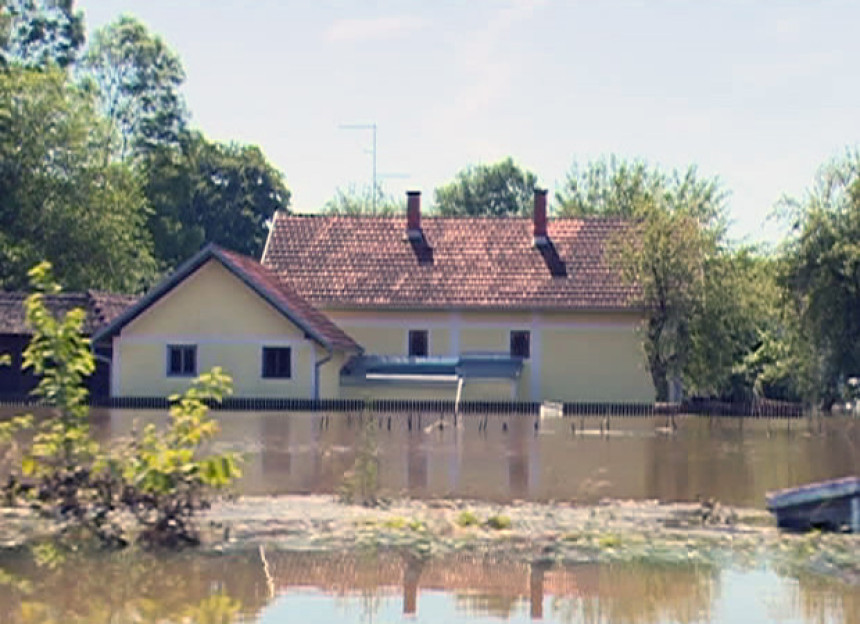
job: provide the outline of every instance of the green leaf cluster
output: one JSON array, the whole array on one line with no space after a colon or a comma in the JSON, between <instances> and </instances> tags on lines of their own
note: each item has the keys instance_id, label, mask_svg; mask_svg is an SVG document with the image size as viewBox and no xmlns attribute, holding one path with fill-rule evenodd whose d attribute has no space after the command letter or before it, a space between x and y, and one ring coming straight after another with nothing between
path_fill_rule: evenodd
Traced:
<instances>
[{"instance_id":1,"label":"green leaf cluster","mask_svg":"<svg viewBox=\"0 0 860 624\"><path fill-rule=\"evenodd\" d=\"M23 450L19 473L12 476L4 490L7 502L23 499L62 525L64 534L77 540L86 535L113 547L128 544L128 531L119 517L129 511L139 526L138 539L146 544L173 547L198 543L195 515L209 505L212 496L240 476L239 457L233 453L205 453L205 447L218 433L217 423L208 417L209 407L231 393L231 378L219 367L199 376L184 394L171 397L168 427L160 429L150 424L127 442L102 447L90 435L85 380L96 368L88 340L82 335L83 311L75 309L56 319L44 304L44 294L58 292L49 263L41 263L29 272L35 292L25 301L26 319L33 336L24 353L24 365L40 378L33 394L53 410L50 416L37 421L31 416L17 417L0 425L0 443L15 443L18 431L32 431L32 442Z\"/></svg>"},{"instance_id":2,"label":"green leaf cluster","mask_svg":"<svg viewBox=\"0 0 860 624\"><path fill-rule=\"evenodd\" d=\"M531 214L533 202L534 189L537 183L537 176L532 172L522 168L509 157L495 163L473 166L460 171L451 183L435 188L435 210L443 216L526 216Z\"/></svg>"},{"instance_id":3,"label":"green leaf cluster","mask_svg":"<svg viewBox=\"0 0 860 624\"><path fill-rule=\"evenodd\" d=\"M233 453L200 455L201 447L218 433L217 423L208 417L209 404L217 403L232 392L231 378L216 366L210 372L200 375L184 394L170 397L169 425L161 431L153 424L147 425L140 436L135 436L128 447L122 451L120 464L124 489L122 497L144 529L143 539L153 544L173 546L197 542L197 537L193 522L195 514L208 506L208 492L228 487L241 473L239 456Z\"/></svg>"},{"instance_id":4,"label":"green leaf cluster","mask_svg":"<svg viewBox=\"0 0 860 624\"><path fill-rule=\"evenodd\" d=\"M0 0L0 289L26 289L26 270L44 258L52 262L61 285L72 290L96 289L125 292L140 292L210 241L256 257L261 253L274 212L287 209L290 195L281 175L255 146L211 141L189 126L189 115L181 90L186 76L180 59L164 40L135 18L126 15L97 30L85 48L83 14L75 9L73 0Z\"/></svg>"},{"instance_id":5,"label":"green leaf cluster","mask_svg":"<svg viewBox=\"0 0 860 624\"><path fill-rule=\"evenodd\" d=\"M405 202L397 199L383 192L382 188L378 187L375 192L369 187L362 189L352 186L346 189L340 188L336 189L335 195L324 204L323 209L324 213L334 216L362 216L367 215L392 216L405 213Z\"/></svg>"},{"instance_id":6,"label":"green leaf cluster","mask_svg":"<svg viewBox=\"0 0 860 624\"><path fill-rule=\"evenodd\" d=\"M781 248L778 278L788 309L796 318L793 346L806 365L799 370L810 398L828 407L835 401L850 398L850 381L860 376L860 152L853 150L825 165L819 173L813 187L800 199L785 198L782 203L783 215L791 220L792 232Z\"/></svg>"}]
</instances>

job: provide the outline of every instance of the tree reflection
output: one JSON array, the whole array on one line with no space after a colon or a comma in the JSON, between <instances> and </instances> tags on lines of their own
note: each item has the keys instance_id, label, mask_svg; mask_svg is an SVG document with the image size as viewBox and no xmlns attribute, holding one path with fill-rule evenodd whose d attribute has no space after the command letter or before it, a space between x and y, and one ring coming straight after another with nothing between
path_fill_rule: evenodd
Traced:
<instances>
[{"instance_id":1,"label":"tree reflection","mask_svg":"<svg viewBox=\"0 0 860 624\"><path fill-rule=\"evenodd\" d=\"M268 591L259 558L252 556L178 556L162 557L137 551L98 556L72 556L54 567L37 565L31 557L23 554L3 560L0 566L5 572L5 582L0 588L0 621L10 624L110 623L169 624L189 621L202 624L225 624L243 618L253 619L268 602Z\"/></svg>"},{"instance_id":2,"label":"tree reflection","mask_svg":"<svg viewBox=\"0 0 860 624\"><path fill-rule=\"evenodd\" d=\"M816 624L823 624L831 622L842 622L846 624L860 624L860 589L855 585L839 584L821 577L805 576L798 579L797 594L799 609L803 615L805 621Z\"/></svg>"}]
</instances>

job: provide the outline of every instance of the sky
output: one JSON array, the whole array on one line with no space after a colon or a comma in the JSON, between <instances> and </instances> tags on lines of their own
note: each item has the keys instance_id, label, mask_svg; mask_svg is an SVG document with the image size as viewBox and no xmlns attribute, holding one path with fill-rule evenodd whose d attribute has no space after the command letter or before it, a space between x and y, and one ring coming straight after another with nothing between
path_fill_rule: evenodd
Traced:
<instances>
[{"instance_id":1,"label":"sky","mask_svg":"<svg viewBox=\"0 0 860 624\"><path fill-rule=\"evenodd\" d=\"M785 229L768 216L782 195L801 197L822 164L860 142L860 82L858 78L860 3L852 1L556 0L390 0L339 2L313 0L77 0L91 32L125 13L138 17L178 52L188 77L183 90L195 126L212 139L256 144L285 176L294 212L316 212L339 188L370 187L372 176L372 129L342 129L349 124L377 124L377 177L385 192L399 195L410 189L422 191L425 205L432 203L432 191L468 165L493 162L510 155L551 190L559 188L572 164L610 155L641 159L667 170L695 165L702 177L719 177L727 191L732 237L750 242L775 241Z\"/></svg>"}]
</instances>

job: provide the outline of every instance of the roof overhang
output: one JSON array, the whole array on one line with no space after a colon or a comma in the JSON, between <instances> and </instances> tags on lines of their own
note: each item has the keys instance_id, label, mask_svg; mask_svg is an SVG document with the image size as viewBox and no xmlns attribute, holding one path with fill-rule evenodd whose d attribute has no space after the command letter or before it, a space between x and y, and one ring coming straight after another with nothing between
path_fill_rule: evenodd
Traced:
<instances>
[{"instance_id":1,"label":"roof overhang","mask_svg":"<svg viewBox=\"0 0 860 624\"><path fill-rule=\"evenodd\" d=\"M211 260L215 260L295 325L303 331L306 336L329 350L334 348L327 339L320 334L258 284L229 258L217 245L209 244L195 254L141 298L112 321L94 333L92 337L92 344L103 342L117 335L127 325L179 285L187 278Z\"/></svg>"}]
</instances>

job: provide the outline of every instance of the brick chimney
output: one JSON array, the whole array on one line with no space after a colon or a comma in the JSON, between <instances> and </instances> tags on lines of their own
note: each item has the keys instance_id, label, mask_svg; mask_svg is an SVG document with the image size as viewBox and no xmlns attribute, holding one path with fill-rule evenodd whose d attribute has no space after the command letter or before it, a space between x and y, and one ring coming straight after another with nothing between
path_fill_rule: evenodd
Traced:
<instances>
[{"instance_id":1,"label":"brick chimney","mask_svg":"<svg viewBox=\"0 0 860 624\"><path fill-rule=\"evenodd\" d=\"M409 239L422 239L421 222L420 201L421 191L407 191L407 217L406 234Z\"/></svg>"},{"instance_id":2,"label":"brick chimney","mask_svg":"<svg viewBox=\"0 0 860 624\"><path fill-rule=\"evenodd\" d=\"M547 189L534 188L533 234L533 244L536 246L544 245L548 243L547 224Z\"/></svg>"}]
</instances>

